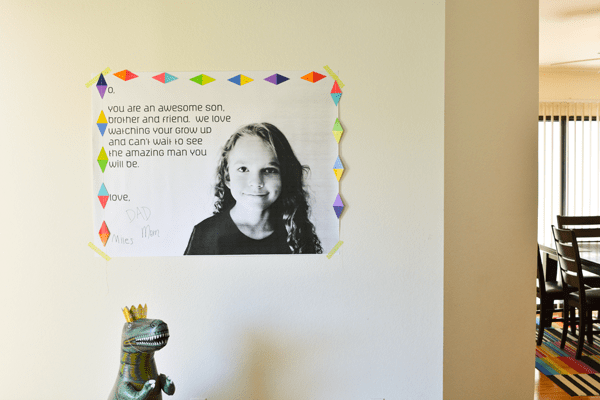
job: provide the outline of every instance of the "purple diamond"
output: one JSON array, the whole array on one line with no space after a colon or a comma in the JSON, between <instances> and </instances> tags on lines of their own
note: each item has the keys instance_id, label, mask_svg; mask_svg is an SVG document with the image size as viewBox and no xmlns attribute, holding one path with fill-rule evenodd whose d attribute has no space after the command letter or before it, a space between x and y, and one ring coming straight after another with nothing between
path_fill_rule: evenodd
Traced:
<instances>
[{"instance_id":1,"label":"purple diamond","mask_svg":"<svg viewBox=\"0 0 600 400\"><path fill-rule=\"evenodd\" d=\"M267 81L276 85L277 85L286 81L290 79L286 77L278 74L275 74L264 79Z\"/></svg>"},{"instance_id":2,"label":"purple diamond","mask_svg":"<svg viewBox=\"0 0 600 400\"><path fill-rule=\"evenodd\" d=\"M344 208L344 205L339 194L338 194L334 203L333 202L333 207L337 217L339 219L342 212Z\"/></svg>"}]
</instances>

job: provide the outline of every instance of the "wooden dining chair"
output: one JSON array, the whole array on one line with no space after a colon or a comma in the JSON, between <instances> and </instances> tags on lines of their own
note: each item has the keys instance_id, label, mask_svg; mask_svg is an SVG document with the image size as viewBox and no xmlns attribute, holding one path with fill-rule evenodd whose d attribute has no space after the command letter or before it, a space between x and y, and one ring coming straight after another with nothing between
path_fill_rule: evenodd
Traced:
<instances>
[{"instance_id":1,"label":"wooden dining chair","mask_svg":"<svg viewBox=\"0 0 600 400\"><path fill-rule=\"evenodd\" d=\"M557 215L557 226L561 229L570 229L574 231L576 235L580 240L583 238L598 238L600 241L600 216L565 216Z\"/></svg>"},{"instance_id":2,"label":"wooden dining chair","mask_svg":"<svg viewBox=\"0 0 600 400\"><path fill-rule=\"evenodd\" d=\"M540 249L538 244L537 277L538 283L536 288L537 290L537 296L540 300L540 309L535 313L540 315L539 322L539 327L537 341L538 346L542 344L544 333L544 329L551 327L552 323L557 322L563 322L569 318L575 318L574 308L563 307L561 308L554 308L555 301L564 301L564 294L562 286L555 281L547 281L540 253ZM562 313L562 318L553 318L553 314L558 312ZM572 331L575 332L575 324L572 324Z\"/></svg>"},{"instance_id":3,"label":"wooden dining chair","mask_svg":"<svg viewBox=\"0 0 600 400\"><path fill-rule=\"evenodd\" d=\"M600 240L600 216L565 216L557 215L557 225L559 229L569 229L573 230L579 240L589 240L593 239ZM583 274L586 285L596 288L600 288L600 276L591 272L583 270Z\"/></svg>"},{"instance_id":4,"label":"wooden dining chair","mask_svg":"<svg viewBox=\"0 0 600 400\"><path fill-rule=\"evenodd\" d=\"M563 293L565 301L564 307L575 307L579 312L579 322L578 343L575 358L580 360L585 339L587 333L589 343L593 344L592 334L600 332L600 330L593 332L593 323L598 321L592 321L592 311L596 310L600 310L600 289L594 288L587 288L583 277L577 237L574 231L562 229L552 226L553 235L555 241L559 266L563 288ZM565 347L568 328L571 323L575 324L575 318L566 318L563 328L563 332L561 340L561 348ZM569 293L570 287L575 288L575 291Z\"/></svg>"}]
</instances>

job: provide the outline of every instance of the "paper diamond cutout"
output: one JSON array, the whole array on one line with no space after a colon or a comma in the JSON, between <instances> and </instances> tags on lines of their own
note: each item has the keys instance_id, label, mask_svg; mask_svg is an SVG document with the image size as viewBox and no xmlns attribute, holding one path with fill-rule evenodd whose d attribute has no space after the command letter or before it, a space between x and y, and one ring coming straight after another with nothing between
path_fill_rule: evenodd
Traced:
<instances>
[{"instance_id":1,"label":"paper diamond cutout","mask_svg":"<svg viewBox=\"0 0 600 400\"><path fill-rule=\"evenodd\" d=\"M138 77L137 75L127 70L126 71L126 76L125 80L130 80Z\"/></svg>"},{"instance_id":2,"label":"paper diamond cutout","mask_svg":"<svg viewBox=\"0 0 600 400\"><path fill-rule=\"evenodd\" d=\"M105 151L103 147L102 147L101 151L98 156L97 160L102 171L104 173L106 166L108 162L108 158Z\"/></svg>"},{"instance_id":3,"label":"paper diamond cutout","mask_svg":"<svg viewBox=\"0 0 600 400\"><path fill-rule=\"evenodd\" d=\"M334 84L332 88L331 93L342 93L340 88L337 82L338 81L334 81Z\"/></svg>"},{"instance_id":4,"label":"paper diamond cutout","mask_svg":"<svg viewBox=\"0 0 600 400\"><path fill-rule=\"evenodd\" d=\"M99 234L101 240L104 245L105 247L110 235L110 232L107 226L105 221L104 220L100 229Z\"/></svg>"},{"instance_id":5,"label":"paper diamond cutout","mask_svg":"<svg viewBox=\"0 0 600 400\"><path fill-rule=\"evenodd\" d=\"M338 156L335 163L333 168L336 169L342 169L344 168L342 163L340 157Z\"/></svg>"},{"instance_id":6,"label":"paper diamond cutout","mask_svg":"<svg viewBox=\"0 0 600 400\"><path fill-rule=\"evenodd\" d=\"M101 72L97 82L97 86L107 86L107 84L104 77L102 73Z\"/></svg>"},{"instance_id":7,"label":"paper diamond cutout","mask_svg":"<svg viewBox=\"0 0 600 400\"><path fill-rule=\"evenodd\" d=\"M109 196L98 196L98 198L101 204L103 209L104 209L109 198Z\"/></svg>"},{"instance_id":8,"label":"paper diamond cutout","mask_svg":"<svg viewBox=\"0 0 600 400\"><path fill-rule=\"evenodd\" d=\"M215 79L209 76L202 74L190 79L192 81L201 85L204 85L209 83L215 81Z\"/></svg>"},{"instance_id":9,"label":"paper diamond cutout","mask_svg":"<svg viewBox=\"0 0 600 400\"><path fill-rule=\"evenodd\" d=\"M333 131L343 131L343 129L339 120L339 118L336 118L336 120L334 124Z\"/></svg>"},{"instance_id":10,"label":"paper diamond cutout","mask_svg":"<svg viewBox=\"0 0 600 400\"><path fill-rule=\"evenodd\" d=\"M102 147L98 157L98 160L107 160L108 162L108 158L104 148Z\"/></svg>"},{"instance_id":11,"label":"paper diamond cutout","mask_svg":"<svg viewBox=\"0 0 600 400\"><path fill-rule=\"evenodd\" d=\"M337 106L341 97L342 93L331 93L331 96L333 100L335 105Z\"/></svg>"},{"instance_id":12,"label":"paper diamond cutout","mask_svg":"<svg viewBox=\"0 0 600 400\"><path fill-rule=\"evenodd\" d=\"M126 76L127 70L125 70L118 72L113 74L113 75L118 77L123 80L127 79L126 78Z\"/></svg>"},{"instance_id":13,"label":"paper diamond cutout","mask_svg":"<svg viewBox=\"0 0 600 400\"><path fill-rule=\"evenodd\" d=\"M97 121L97 125L99 129L102 136L103 136L107 126L107 120L102 110Z\"/></svg>"},{"instance_id":14,"label":"paper diamond cutout","mask_svg":"<svg viewBox=\"0 0 600 400\"><path fill-rule=\"evenodd\" d=\"M103 173L105 172L105 169L108 162L108 160L98 160L98 163Z\"/></svg>"},{"instance_id":15,"label":"paper diamond cutout","mask_svg":"<svg viewBox=\"0 0 600 400\"><path fill-rule=\"evenodd\" d=\"M343 129L340 123L338 118L336 118L332 132L338 144L340 141L341 137L343 133Z\"/></svg>"},{"instance_id":16,"label":"paper diamond cutout","mask_svg":"<svg viewBox=\"0 0 600 400\"><path fill-rule=\"evenodd\" d=\"M97 125L102 136L105 132L107 125L107 123L97 123Z\"/></svg>"},{"instance_id":17,"label":"paper diamond cutout","mask_svg":"<svg viewBox=\"0 0 600 400\"><path fill-rule=\"evenodd\" d=\"M109 196L109 194L103 182L102 184L98 194L100 196Z\"/></svg>"},{"instance_id":18,"label":"paper diamond cutout","mask_svg":"<svg viewBox=\"0 0 600 400\"><path fill-rule=\"evenodd\" d=\"M127 70L125 70L112 74L125 81L127 81L138 77L137 75Z\"/></svg>"},{"instance_id":19,"label":"paper diamond cutout","mask_svg":"<svg viewBox=\"0 0 600 400\"><path fill-rule=\"evenodd\" d=\"M104 96L107 88L107 85L104 77L102 73L101 72L97 83L96 86L102 99L103 99Z\"/></svg>"},{"instance_id":20,"label":"paper diamond cutout","mask_svg":"<svg viewBox=\"0 0 600 400\"><path fill-rule=\"evenodd\" d=\"M238 75L227 80L238 85L241 86L253 81L254 80L250 78L240 74L241 75Z\"/></svg>"},{"instance_id":21,"label":"paper diamond cutout","mask_svg":"<svg viewBox=\"0 0 600 400\"><path fill-rule=\"evenodd\" d=\"M155 76L153 78L162 83L168 83L177 79L179 78L165 72Z\"/></svg>"},{"instance_id":22,"label":"paper diamond cutout","mask_svg":"<svg viewBox=\"0 0 600 400\"><path fill-rule=\"evenodd\" d=\"M322 79L326 77L326 76L319 73L313 71L301 77L301 79L303 79L313 83L315 83Z\"/></svg>"},{"instance_id":23,"label":"paper diamond cutout","mask_svg":"<svg viewBox=\"0 0 600 400\"><path fill-rule=\"evenodd\" d=\"M338 194L335 201L334 200L333 207L335 212L338 219L339 219L342 212L344 208L344 205L339 194Z\"/></svg>"},{"instance_id":24,"label":"paper diamond cutout","mask_svg":"<svg viewBox=\"0 0 600 400\"><path fill-rule=\"evenodd\" d=\"M108 193L104 184L102 184L100 189L98 193L98 198L103 208L105 208L107 202L109 198L109 193Z\"/></svg>"},{"instance_id":25,"label":"paper diamond cutout","mask_svg":"<svg viewBox=\"0 0 600 400\"><path fill-rule=\"evenodd\" d=\"M336 106L337 106L342 94L341 89L340 89L338 84L337 81L334 81L334 84L331 91L331 96Z\"/></svg>"},{"instance_id":26,"label":"paper diamond cutout","mask_svg":"<svg viewBox=\"0 0 600 400\"><path fill-rule=\"evenodd\" d=\"M97 86L97 88L102 99L103 99L104 96L107 88L107 86L103 86L99 85L101 86Z\"/></svg>"},{"instance_id":27,"label":"paper diamond cutout","mask_svg":"<svg viewBox=\"0 0 600 400\"><path fill-rule=\"evenodd\" d=\"M274 74L264 79L264 80L274 84L277 85L286 81L290 79L286 77L278 74Z\"/></svg>"},{"instance_id":28,"label":"paper diamond cutout","mask_svg":"<svg viewBox=\"0 0 600 400\"><path fill-rule=\"evenodd\" d=\"M338 181L339 182L344 171L344 167L339 157L339 155L335 163L334 164L333 170L335 174Z\"/></svg>"},{"instance_id":29,"label":"paper diamond cutout","mask_svg":"<svg viewBox=\"0 0 600 400\"><path fill-rule=\"evenodd\" d=\"M126 79L127 70L125 70L112 74L115 76L116 76L121 79L125 81Z\"/></svg>"},{"instance_id":30,"label":"paper diamond cutout","mask_svg":"<svg viewBox=\"0 0 600 400\"><path fill-rule=\"evenodd\" d=\"M168 83L172 81L179 79L171 74L165 73L165 82L163 83Z\"/></svg>"},{"instance_id":31,"label":"paper diamond cutout","mask_svg":"<svg viewBox=\"0 0 600 400\"><path fill-rule=\"evenodd\" d=\"M103 112L102 110L97 121L97 123L107 123L107 120L104 113Z\"/></svg>"},{"instance_id":32,"label":"paper diamond cutout","mask_svg":"<svg viewBox=\"0 0 600 400\"><path fill-rule=\"evenodd\" d=\"M240 85L243 85L249 83L253 81L254 80L250 78L243 75L240 75Z\"/></svg>"}]
</instances>

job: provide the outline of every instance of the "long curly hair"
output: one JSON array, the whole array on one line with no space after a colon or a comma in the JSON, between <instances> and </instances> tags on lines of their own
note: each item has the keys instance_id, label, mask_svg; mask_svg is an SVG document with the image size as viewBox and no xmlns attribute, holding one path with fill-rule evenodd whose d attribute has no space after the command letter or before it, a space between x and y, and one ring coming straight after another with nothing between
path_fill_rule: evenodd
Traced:
<instances>
[{"instance_id":1,"label":"long curly hair","mask_svg":"<svg viewBox=\"0 0 600 400\"><path fill-rule=\"evenodd\" d=\"M308 166L303 166L296 157L287 139L279 129L270 123L257 123L244 126L236 131L227 141L223 147L217 170L217 182L215 186L215 214L230 211L236 202L226 184L229 180L228 161L228 156L238 140L243 136L253 136L261 138L277 157L279 162L282 185L279 197L271 206L271 215L275 220L283 221L287 234L287 243L293 254L309 254L322 253L322 246L316 234L315 228L309 219L308 193L305 189L304 179L310 170Z\"/></svg>"}]
</instances>

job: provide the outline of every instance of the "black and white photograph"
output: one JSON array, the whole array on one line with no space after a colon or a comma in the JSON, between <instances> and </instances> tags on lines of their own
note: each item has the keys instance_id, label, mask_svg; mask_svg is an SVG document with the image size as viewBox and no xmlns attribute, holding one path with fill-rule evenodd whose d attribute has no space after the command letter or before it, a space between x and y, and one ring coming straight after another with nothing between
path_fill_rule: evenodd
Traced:
<instances>
[{"instance_id":1,"label":"black and white photograph","mask_svg":"<svg viewBox=\"0 0 600 400\"><path fill-rule=\"evenodd\" d=\"M215 187L215 214L195 226L185 253L187 255L220 254L311 254L322 253L322 248L310 218L309 200L304 181L311 168L301 164L283 133L274 124L260 123L245 126L236 131L227 141L222 150L217 169L217 183Z\"/></svg>"}]
</instances>

